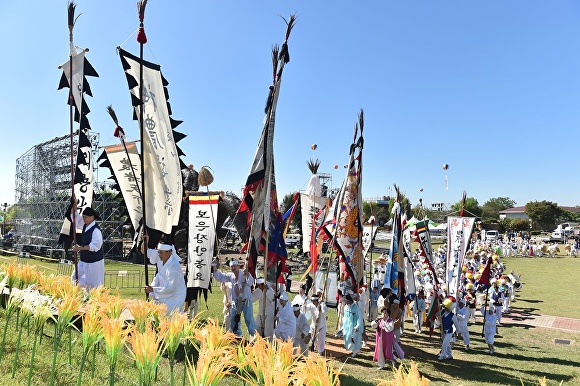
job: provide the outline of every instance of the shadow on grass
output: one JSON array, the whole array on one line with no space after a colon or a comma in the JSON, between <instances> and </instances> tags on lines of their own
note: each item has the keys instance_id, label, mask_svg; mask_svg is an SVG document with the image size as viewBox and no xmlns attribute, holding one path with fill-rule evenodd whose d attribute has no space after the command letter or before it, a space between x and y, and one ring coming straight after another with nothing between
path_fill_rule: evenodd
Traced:
<instances>
[{"instance_id":1,"label":"shadow on grass","mask_svg":"<svg viewBox=\"0 0 580 386\"><path fill-rule=\"evenodd\" d=\"M516 344L502 342L502 335L497 335L495 343L496 353L492 356L487 353L487 346L484 339L478 334L470 334L472 350L465 352L463 344L459 339L453 348L454 360L439 361L437 356L426 350L432 349L439 341L424 335L419 335L412 338L420 345L404 347L406 355L404 361L411 360L425 364L422 368L421 374L433 382L450 383L451 378L462 379L467 384L492 383L504 385L510 385L537 384L538 378L568 382L576 378L572 375L543 371L542 368L552 368L556 366L576 367L578 362L557 357L538 357L543 350L541 346L526 346L527 350L535 350L530 355L512 354L503 354L504 351L512 351L522 349ZM521 368L517 370L521 373L519 377L514 376L513 369L509 365L514 362L538 364L529 369ZM440 375L443 371L449 378L445 378ZM428 368L432 366L435 370L435 374Z\"/></svg>"},{"instance_id":2,"label":"shadow on grass","mask_svg":"<svg viewBox=\"0 0 580 386\"><path fill-rule=\"evenodd\" d=\"M377 382L366 382L359 379L354 376L348 375L341 375L340 378L340 382L341 386L375 386ZM377 379L383 378L381 373L377 370Z\"/></svg>"}]
</instances>

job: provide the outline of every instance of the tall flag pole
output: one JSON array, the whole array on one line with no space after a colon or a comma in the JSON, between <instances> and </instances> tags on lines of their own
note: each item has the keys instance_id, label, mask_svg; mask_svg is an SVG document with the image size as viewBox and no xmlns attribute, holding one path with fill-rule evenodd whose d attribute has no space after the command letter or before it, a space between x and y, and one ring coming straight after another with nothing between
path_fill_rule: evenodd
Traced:
<instances>
[{"instance_id":1,"label":"tall flag pole","mask_svg":"<svg viewBox=\"0 0 580 386\"><path fill-rule=\"evenodd\" d=\"M478 284L479 285L485 285L485 293L486 291L483 309L484 319L483 321L481 337L483 338L485 336L484 331L485 333L485 326L487 311L488 306L489 308L488 299L489 290L491 275L491 271L492 257L490 256L487 261Z\"/></svg>"},{"instance_id":2,"label":"tall flag pole","mask_svg":"<svg viewBox=\"0 0 580 386\"><path fill-rule=\"evenodd\" d=\"M61 66L63 70L58 89L69 87L68 97L70 130L71 192L71 203L67 210L59 238L58 244L63 245L65 250L69 249L72 243L76 242L76 218L84 208L92 205L93 193L93 170L92 147L88 137L90 126L86 116L90 111L84 99L84 94L92 96L91 90L85 76L99 76L84 55L89 49L78 49L73 42L73 31L77 18L75 14L76 4L70 0L67 9L67 18L69 34L69 61ZM74 160L74 121L79 122L79 130L76 166ZM75 266L75 279L78 283L78 255L74 251L73 258Z\"/></svg>"},{"instance_id":3,"label":"tall flag pole","mask_svg":"<svg viewBox=\"0 0 580 386\"><path fill-rule=\"evenodd\" d=\"M264 277L266 284L271 276L274 282L278 281L282 272L287 272L286 262L287 256L281 225L282 217L279 211L274 172L273 143L277 103L281 84L284 66L289 62L288 39L296 21L296 16L292 14L288 20L283 18L287 26L284 43L280 49L276 44L272 50L272 71L273 81L269 89L265 112L264 124L252 166L243 191L243 198L238 209L238 213L248 212L249 239L245 247L247 261L247 268L251 275L256 277L257 262L258 254L263 251L264 261ZM265 316L266 291L264 291L263 311Z\"/></svg>"},{"instance_id":4,"label":"tall flag pole","mask_svg":"<svg viewBox=\"0 0 580 386\"><path fill-rule=\"evenodd\" d=\"M172 113L167 88L168 83L161 73L161 65L143 60L143 47L147 40L144 29L144 17L147 0L140 0L137 5L140 24L137 40L140 45L140 55L136 56L118 47L119 55L130 91L133 109L133 119L139 121L141 153L141 201L142 205L141 222L141 232L147 235L148 245L155 245L163 234L173 236L174 227L178 225L182 205L183 189L181 170L186 167L180 158L183 154L176 143L186 136L173 130L183 121L174 120L171 116ZM148 262L144 257L145 279L148 283Z\"/></svg>"},{"instance_id":5,"label":"tall flag pole","mask_svg":"<svg viewBox=\"0 0 580 386\"><path fill-rule=\"evenodd\" d=\"M144 28L144 18L147 0L139 0L137 3L139 22L139 32L138 30L137 40L139 44L139 96L140 103L139 112L139 124L141 151L141 172L142 170L141 187L142 217L142 232L145 237L147 234L146 208L145 185L145 166L144 153L145 149L144 140L145 135L144 130L144 114L143 81L143 54L144 46L147 42L147 39ZM145 284L149 283L148 266L147 256L144 256L143 262L144 266ZM146 299L150 296L146 293Z\"/></svg>"},{"instance_id":6,"label":"tall flag pole","mask_svg":"<svg viewBox=\"0 0 580 386\"><path fill-rule=\"evenodd\" d=\"M249 271L255 277L258 253L266 248L267 243L265 238L266 232L273 228L270 223L272 218L277 218L271 215L271 210L278 211L277 202L272 202L272 196L275 196L275 190L272 183L275 183L273 161L273 140L277 102L281 83L284 66L289 60L287 41L297 18L293 14L287 22L286 38L281 50L276 46L272 49L273 83L270 87L265 110L266 114L264 121L264 125L252 166L244 188L242 200L238 212L248 212L248 221L249 237L247 245L244 247L247 253ZM264 269L269 268L275 269L273 265L269 267L265 260Z\"/></svg>"},{"instance_id":7,"label":"tall flag pole","mask_svg":"<svg viewBox=\"0 0 580 386\"><path fill-rule=\"evenodd\" d=\"M353 141L350 147L349 162L347 166L347 174L337 197L334 201L332 210L325 220L325 231L333 241L333 245L336 250L339 261L340 279L345 281L345 291L350 290L356 292L364 275L364 259L362 238L363 234L362 210L362 153L364 142L363 136L364 126L364 112L362 108L358 115L358 121L355 125Z\"/></svg>"}]
</instances>

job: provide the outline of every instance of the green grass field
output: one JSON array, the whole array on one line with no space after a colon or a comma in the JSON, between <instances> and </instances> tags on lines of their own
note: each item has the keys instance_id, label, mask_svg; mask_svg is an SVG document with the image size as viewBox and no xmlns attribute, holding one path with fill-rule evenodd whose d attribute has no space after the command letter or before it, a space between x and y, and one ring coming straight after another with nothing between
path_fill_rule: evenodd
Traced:
<instances>
[{"instance_id":1,"label":"green grass field","mask_svg":"<svg viewBox=\"0 0 580 386\"><path fill-rule=\"evenodd\" d=\"M426 334L417 335L406 330L401 342L406 353L405 364L410 360L416 361L422 374L430 380L430 385L537 385L539 378L546 377L549 385L580 385L580 333L515 325L502 325L499 329L500 334L496 339L496 355L487 355L485 343L481 337L482 324L480 317L476 324L470 326L472 351L462 351L463 343L459 343L454 351L454 361L440 362L436 358L441 345L436 337L431 338ZM518 258L503 258L508 273L511 269L522 278L523 287L518 293L512 308L515 312L526 311L538 314L580 318L580 307L576 305L575 291L577 282L580 277L580 258L561 257L555 258ZM347 356L336 360L344 366L340 384L348 386L367 386L376 385L379 379L390 379L393 375L388 371L378 371L372 360L372 352L368 350L354 359ZM16 337L16 327L13 320L10 324L4 357L0 362L0 384L22 385L26 383L32 336L24 336L15 380L11 378ZM72 335L72 363L68 364L65 348L59 357L58 384L67 385L75 383L81 354L77 334ZM50 371L51 347L51 332L47 331L46 341L39 345L37 356L38 363L32 385L45 385ZM119 361L117 385L138 385L136 369L126 351ZM221 320L222 292L215 285L206 302L202 300L199 309L205 317L213 317ZM94 379L85 368L84 385L101 385L107 382L108 368L102 355L97 355ZM141 270L142 266L118 262L106 261L106 271L111 272ZM120 288L120 294L126 298L145 298L140 283L131 283L131 288ZM168 362L164 358L159 365L158 385L168 384ZM27 261L48 273L56 273L59 267L55 262ZM337 313L335 309L328 309L328 335L335 333ZM177 385L182 383L183 364L176 365ZM243 385L238 379L229 378L222 385ZM0 264L14 261L16 257L0 256ZM569 345L555 344L556 339L571 340ZM5 320L3 310L0 314L0 327L4 328ZM369 330L369 336L374 340L374 333ZM63 348L69 344L63 339ZM154 271L149 269L150 277Z\"/></svg>"}]
</instances>

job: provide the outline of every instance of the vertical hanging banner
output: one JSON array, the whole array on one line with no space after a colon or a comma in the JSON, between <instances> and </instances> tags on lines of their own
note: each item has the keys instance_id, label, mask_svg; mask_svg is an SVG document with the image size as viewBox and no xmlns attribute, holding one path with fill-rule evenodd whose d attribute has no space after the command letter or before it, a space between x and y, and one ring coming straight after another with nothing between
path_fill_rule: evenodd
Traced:
<instances>
[{"instance_id":1,"label":"vertical hanging banner","mask_svg":"<svg viewBox=\"0 0 580 386\"><path fill-rule=\"evenodd\" d=\"M185 136L172 130L182 122L171 119L171 109L168 102L167 81L162 75L160 66L150 62L142 61L137 57L120 48L118 49L131 93L134 108L134 119L139 119L138 111L142 106L143 110L144 129L143 144L144 181L145 208L147 215L146 224L149 228L158 230L166 234L172 234L172 227L178 225L183 191L180 157L182 154L176 143ZM143 79L143 100L139 101L139 82L141 74ZM139 73L141 63L143 68L143 74Z\"/></svg>"},{"instance_id":2,"label":"vertical hanging banner","mask_svg":"<svg viewBox=\"0 0 580 386\"><path fill-rule=\"evenodd\" d=\"M101 164L101 166L109 166L112 173L124 200L133 229L137 229L142 217L142 200L139 191L141 172L140 158L137 149L136 142L126 142L126 152L121 144L117 145L105 146L104 151L109 165ZM105 158L102 154L99 159ZM131 167L136 172L132 172Z\"/></svg>"},{"instance_id":3,"label":"vertical hanging banner","mask_svg":"<svg viewBox=\"0 0 580 386\"><path fill-rule=\"evenodd\" d=\"M92 146L89 138L90 126L87 116L90 111L85 100L85 95L93 96L86 76L98 77L97 73L85 56L85 50L75 48L71 43L71 55L68 61L59 67L63 70L58 89L69 88L69 95L68 104L74 108L74 121L79 123L77 154L74 169L74 178L71 195L76 198L76 206L78 215L87 207L92 206L94 188L93 184L94 180L92 152ZM72 205L67 210L60 234L58 244L63 245L65 249L69 249L73 239L73 232L79 233L83 230L75 230L70 218ZM71 137L73 136L71 125Z\"/></svg>"},{"instance_id":4,"label":"vertical hanging banner","mask_svg":"<svg viewBox=\"0 0 580 386\"><path fill-rule=\"evenodd\" d=\"M364 225L363 228L362 240L363 250L363 255L365 258L371 246L372 242L374 239L378 227L373 225Z\"/></svg>"},{"instance_id":5,"label":"vertical hanging banner","mask_svg":"<svg viewBox=\"0 0 580 386\"><path fill-rule=\"evenodd\" d=\"M475 221L475 217L456 217L448 216L448 249L446 271L447 291L447 295L457 298L457 292L459 285L460 272L463 262L464 257L468 247Z\"/></svg>"},{"instance_id":6,"label":"vertical hanging banner","mask_svg":"<svg viewBox=\"0 0 580 386\"><path fill-rule=\"evenodd\" d=\"M188 268L187 287L209 288L211 275L211 264L213 256L216 236L214 221L217 216L219 197L218 193L195 192L195 194L190 193L189 200L189 217Z\"/></svg>"},{"instance_id":7,"label":"vertical hanging banner","mask_svg":"<svg viewBox=\"0 0 580 386\"><path fill-rule=\"evenodd\" d=\"M305 194L300 194L302 233L302 245L303 251L309 251L312 233L313 221L314 216L323 208L328 198L324 197L314 196ZM315 227L319 227L322 222L322 217L319 217L318 224L314 224Z\"/></svg>"},{"instance_id":8,"label":"vertical hanging banner","mask_svg":"<svg viewBox=\"0 0 580 386\"><path fill-rule=\"evenodd\" d=\"M421 255L427 259L430 264L433 264L432 249L430 234L428 226L428 221L423 220L416 223L416 230L417 240L420 245Z\"/></svg>"}]
</instances>

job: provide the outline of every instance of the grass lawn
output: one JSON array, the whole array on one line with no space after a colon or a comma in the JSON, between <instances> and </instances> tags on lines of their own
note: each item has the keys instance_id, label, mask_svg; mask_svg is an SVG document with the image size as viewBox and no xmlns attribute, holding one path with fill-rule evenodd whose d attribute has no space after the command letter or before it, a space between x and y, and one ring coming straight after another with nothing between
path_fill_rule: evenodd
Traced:
<instances>
[{"instance_id":1,"label":"grass lawn","mask_svg":"<svg viewBox=\"0 0 580 386\"><path fill-rule=\"evenodd\" d=\"M411 325L409 320L401 342L406 354L405 364L412 360L417 362L421 373L431 381L429 385L537 385L539 378L546 377L549 385L575 385L580 384L580 332L573 332L517 325L501 325L496 340L496 354L492 356L486 353L486 345L481 337L482 318L478 316L478 322L470 327L472 351L462 351L463 343L459 342L453 350L455 360L442 362L436 359L441 345L436 337L431 338L425 333L419 335L409 332ZM524 311L538 314L580 318L580 307L575 305L575 288L580 275L580 258L561 257L555 258L518 258L503 258L507 273L512 270L521 277L523 287L518 293L512 308L514 312ZM342 386L367 386L376 385L379 379L393 379L390 371L378 371L372 360L372 352L368 349L355 359L345 356L337 358L338 366L343 365ZM15 330L12 320L9 330L4 357L0 362L0 384L26 385L32 338L24 336L15 380L11 378L16 338ZM73 334L73 353L72 364L67 363L65 348L59 357L58 384L63 385L74 384L76 380L81 352L77 334ZM38 362L32 384L45 385L50 371L51 347L52 338L46 336L37 351ZM118 374L116 385L138 385L137 373L125 349L117 368ZM207 317L221 318L222 294L218 287L214 286L206 304L202 299L199 309ZM87 365L83 379L84 385L101 385L107 383L108 367L102 353L97 355L95 378L91 378ZM157 385L168 385L169 364L166 358L160 362ZM106 270L117 271L141 269L131 264L106 261ZM124 298L145 298L141 288L126 288L119 291ZM335 333L337 314L336 309L328 309L328 336ZM32 260L32 264L47 272L56 273L56 263L48 263ZM183 364L176 365L176 384L182 384ZM232 378L222 381L222 385L242 385L241 381ZM14 261L14 257L0 256L0 264ZM570 345L555 344L555 339L572 340ZM4 328L5 320L4 311L0 311L0 327ZM374 341L374 332L368 331L370 338ZM68 347L67 339L63 339L63 347ZM155 271L150 269L149 276ZM328 347L336 342L329 342Z\"/></svg>"}]
</instances>

